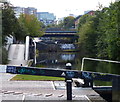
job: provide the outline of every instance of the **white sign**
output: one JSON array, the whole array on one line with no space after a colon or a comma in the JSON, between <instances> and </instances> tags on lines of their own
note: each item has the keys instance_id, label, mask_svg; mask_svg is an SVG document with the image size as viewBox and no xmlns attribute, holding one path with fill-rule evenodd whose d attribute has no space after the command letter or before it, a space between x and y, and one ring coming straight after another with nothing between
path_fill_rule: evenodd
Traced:
<instances>
[{"instance_id":1,"label":"white sign","mask_svg":"<svg viewBox=\"0 0 120 102\"><path fill-rule=\"evenodd\" d=\"M6 71L7 65L0 65L0 73L6 73Z\"/></svg>"},{"instance_id":2,"label":"white sign","mask_svg":"<svg viewBox=\"0 0 120 102\"><path fill-rule=\"evenodd\" d=\"M62 76L66 76L64 72L60 75Z\"/></svg>"}]
</instances>

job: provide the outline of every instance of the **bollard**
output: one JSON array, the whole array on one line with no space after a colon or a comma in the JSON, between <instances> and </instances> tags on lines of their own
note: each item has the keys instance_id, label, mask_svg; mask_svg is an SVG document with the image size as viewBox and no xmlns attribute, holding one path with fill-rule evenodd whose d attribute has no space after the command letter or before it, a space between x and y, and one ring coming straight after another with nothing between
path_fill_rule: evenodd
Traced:
<instances>
[{"instance_id":1,"label":"bollard","mask_svg":"<svg viewBox=\"0 0 120 102\"><path fill-rule=\"evenodd\" d=\"M67 100L72 100L72 79L68 79L70 80L66 80L66 84L67 92Z\"/></svg>"},{"instance_id":2,"label":"bollard","mask_svg":"<svg viewBox=\"0 0 120 102\"><path fill-rule=\"evenodd\" d=\"M72 100L72 78L66 74L66 76L65 80L66 84L67 96L67 100ZM71 65L71 63L67 63L66 65L66 69L71 70L72 63Z\"/></svg>"},{"instance_id":3,"label":"bollard","mask_svg":"<svg viewBox=\"0 0 120 102\"><path fill-rule=\"evenodd\" d=\"M115 76L114 78L113 76L112 83L112 101L115 102L120 102L120 77L119 76Z\"/></svg>"},{"instance_id":4,"label":"bollard","mask_svg":"<svg viewBox=\"0 0 120 102\"><path fill-rule=\"evenodd\" d=\"M67 69L71 70L72 64L70 63L66 63L66 69Z\"/></svg>"},{"instance_id":5,"label":"bollard","mask_svg":"<svg viewBox=\"0 0 120 102\"><path fill-rule=\"evenodd\" d=\"M66 68L67 70L71 70L71 68L72 64L70 63L66 63ZM66 83L67 78L66 76L65 81Z\"/></svg>"}]
</instances>

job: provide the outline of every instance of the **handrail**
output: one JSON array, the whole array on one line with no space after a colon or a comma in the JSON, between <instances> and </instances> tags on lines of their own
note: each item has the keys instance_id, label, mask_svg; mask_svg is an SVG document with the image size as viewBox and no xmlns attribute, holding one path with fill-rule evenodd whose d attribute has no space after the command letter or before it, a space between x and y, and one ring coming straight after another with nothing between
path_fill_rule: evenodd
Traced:
<instances>
[{"instance_id":1,"label":"handrail","mask_svg":"<svg viewBox=\"0 0 120 102\"><path fill-rule=\"evenodd\" d=\"M87 60L89 60L97 61L104 62L116 63L120 64L120 62L119 61L107 60L100 59L90 58L85 57L83 58L82 59L81 71L83 71L84 62L85 58Z\"/></svg>"}]
</instances>

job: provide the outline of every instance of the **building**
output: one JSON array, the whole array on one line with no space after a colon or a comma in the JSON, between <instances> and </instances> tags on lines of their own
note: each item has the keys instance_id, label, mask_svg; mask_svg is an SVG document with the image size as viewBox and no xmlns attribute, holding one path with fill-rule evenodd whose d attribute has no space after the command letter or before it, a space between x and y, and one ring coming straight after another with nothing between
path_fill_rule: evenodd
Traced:
<instances>
[{"instance_id":1,"label":"building","mask_svg":"<svg viewBox=\"0 0 120 102\"><path fill-rule=\"evenodd\" d=\"M31 15L32 14L36 16L37 13L37 9L32 7L25 8L23 7L14 7L13 10L14 8L15 15L17 18L21 15L19 14L27 14Z\"/></svg>"},{"instance_id":2,"label":"building","mask_svg":"<svg viewBox=\"0 0 120 102\"><path fill-rule=\"evenodd\" d=\"M36 16L37 13L37 9L32 7L27 7L29 8L24 8L24 13L27 14L32 15L32 14Z\"/></svg>"},{"instance_id":3,"label":"building","mask_svg":"<svg viewBox=\"0 0 120 102\"><path fill-rule=\"evenodd\" d=\"M75 29L79 28L78 27L79 22L80 18L82 15L80 15L76 17L75 20ZM91 10L87 10L89 11L85 11L84 14L84 15L87 14L92 16L95 15L95 11Z\"/></svg>"},{"instance_id":4,"label":"building","mask_svg":"<svg viewBox=\"0 0 120 102\"><path fill-rule=\"evenodd\" d=\"M79 28L78 27L79 22L80 18L82 15L80 15L76 17L75 20L75 29Z\"/></svg>"},{"instance_id":5,"label":"building","mask_svg":"<svg viewBox=\"0 0 120 102\"><path fill-rule=\"evenodd\" d=\"M18 19L19 18L20 14L24 14L24 8L20 7L14 7L13 10L14 8L15 15Z\"/></svg>"},{"instance_id":6,"label":"building","mask_svg":"<svg viewBox=\"0 0 120 102\"><path fill-rule=\"evenodd\" d=\"M84 11L84 14L94 15L95 13L95 11L91 10L87 10L89 11Z\"/></svg>"},{"instance_id":7,"label":"building","mask_svg":"<svg viewBox=\"0 0 120 102\"><path fill-rule=\"evenodd\" d=\"M37 12L37 16L38 20L44 23L45 25L54 24L54 23L56 19L56 18L53 13L45 12Z\"/></svg>"}]
</instances>

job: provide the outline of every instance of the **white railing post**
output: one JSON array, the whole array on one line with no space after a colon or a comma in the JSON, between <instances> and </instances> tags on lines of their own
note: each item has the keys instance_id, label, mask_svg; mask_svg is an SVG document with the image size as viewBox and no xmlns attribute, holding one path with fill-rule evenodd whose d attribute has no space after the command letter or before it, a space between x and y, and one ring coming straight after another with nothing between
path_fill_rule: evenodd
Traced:
<instances>
[{"instance_id":1,"label":"white railing post","mask_svg":"<svg viewBox=\"0 0 120 102\"><path fill-rule=\"evenodd\" d=\"M30 40L29 36L26 36L26 40L25 47L25 60L28 60L29 58L29 40Z\"/></svg>"}]
</instances>

